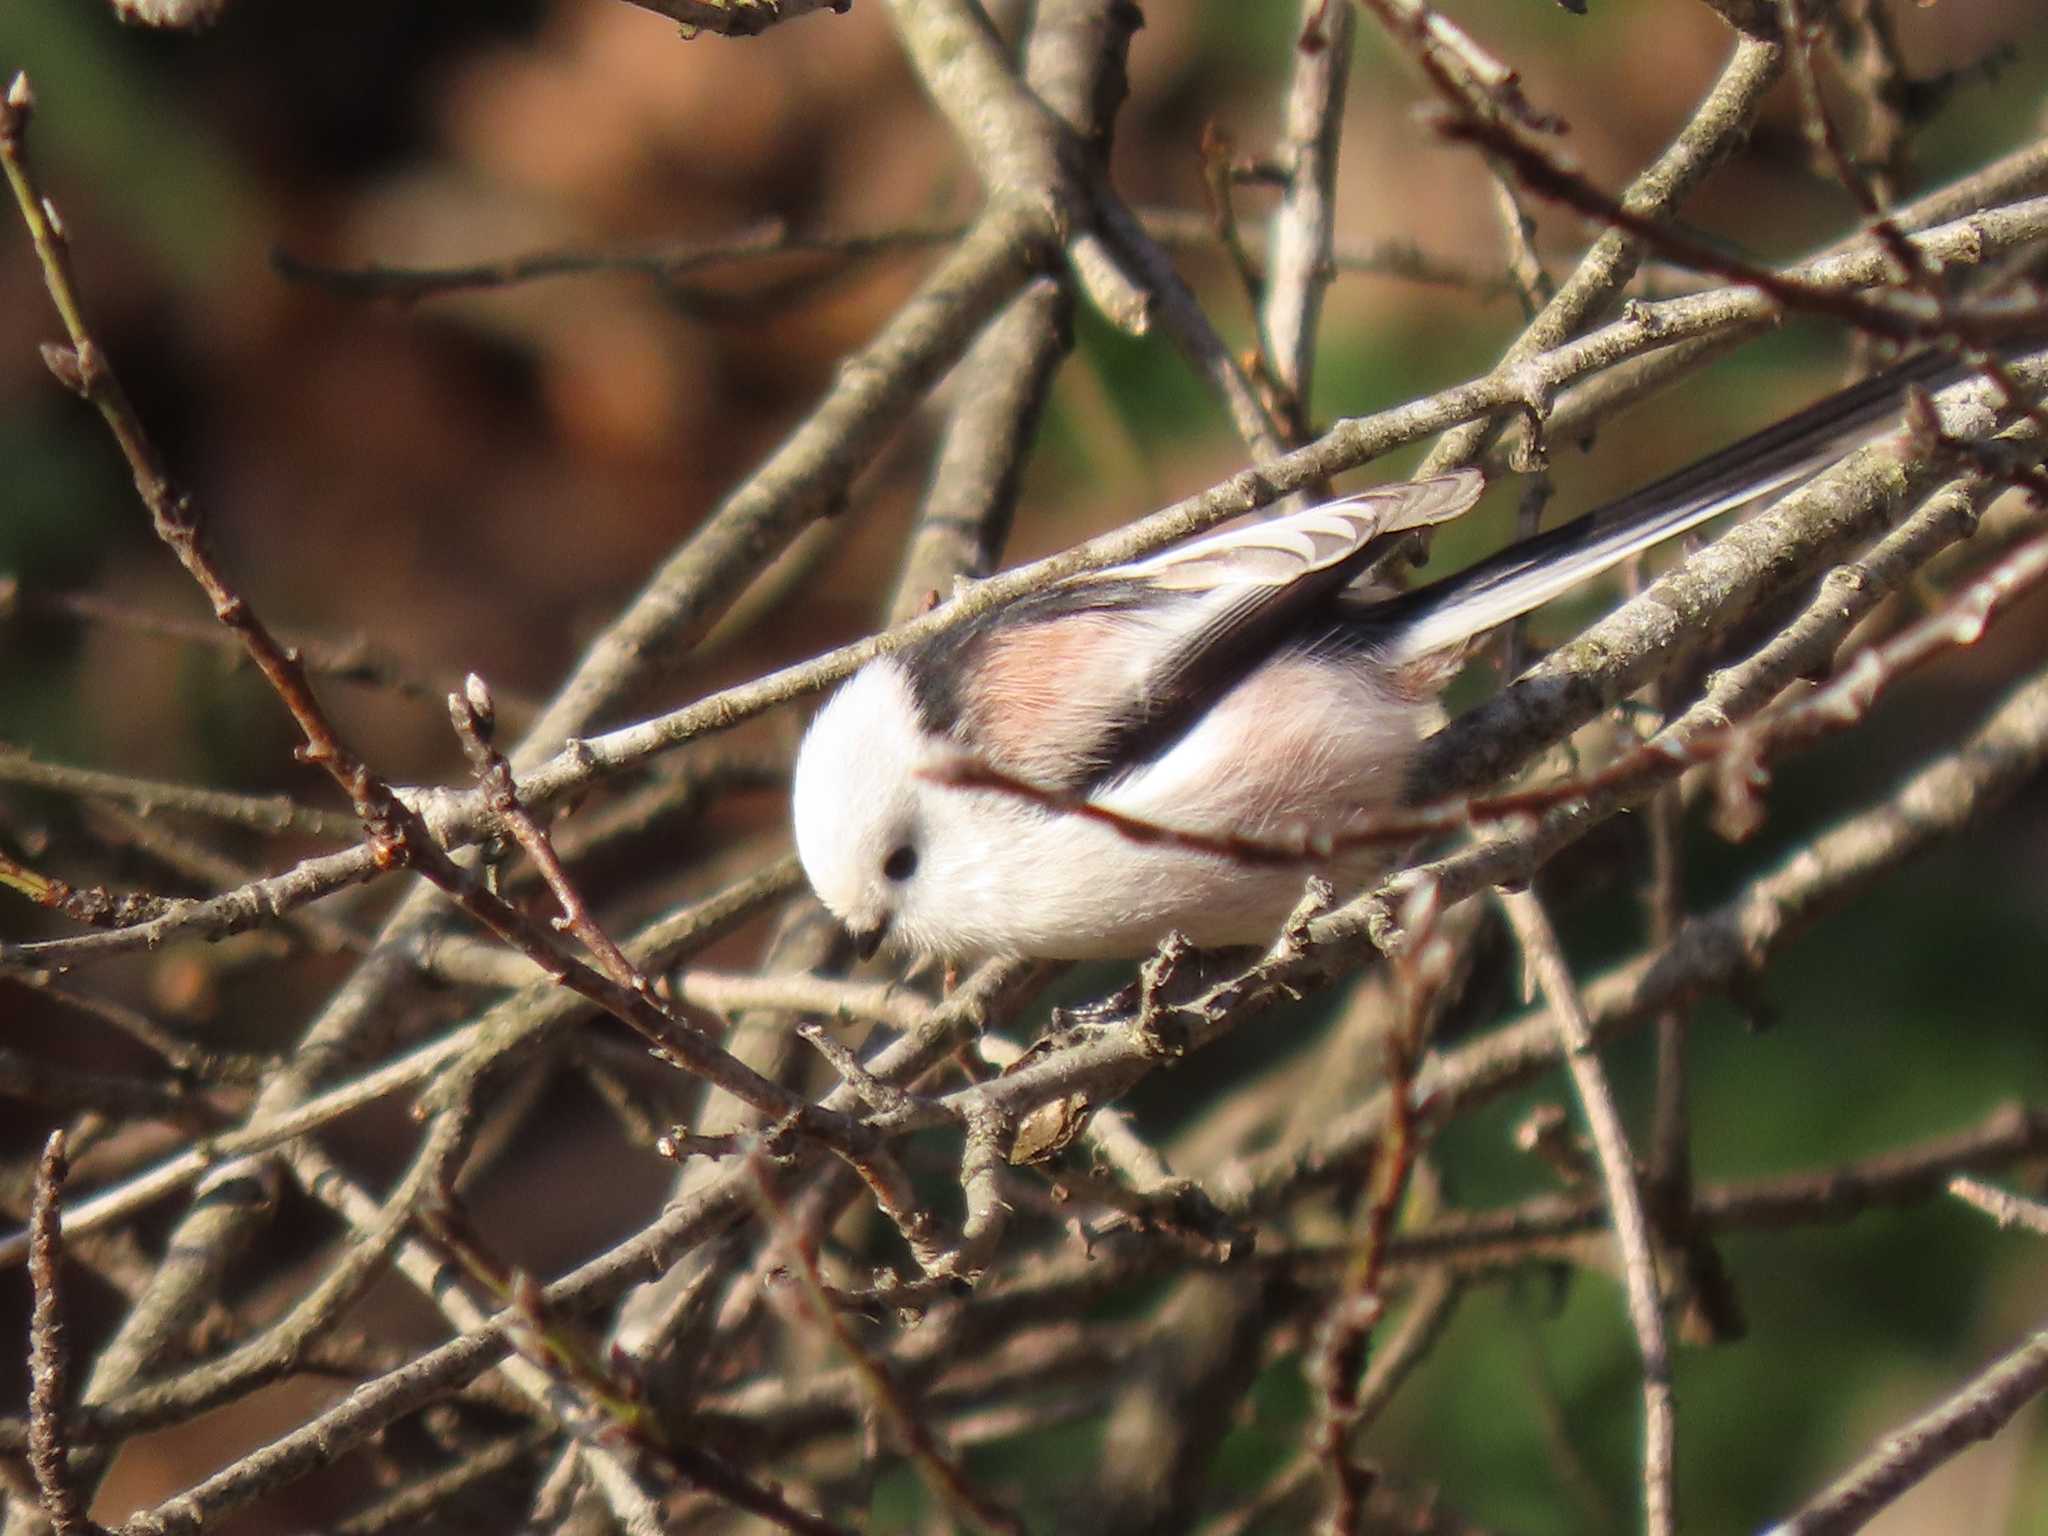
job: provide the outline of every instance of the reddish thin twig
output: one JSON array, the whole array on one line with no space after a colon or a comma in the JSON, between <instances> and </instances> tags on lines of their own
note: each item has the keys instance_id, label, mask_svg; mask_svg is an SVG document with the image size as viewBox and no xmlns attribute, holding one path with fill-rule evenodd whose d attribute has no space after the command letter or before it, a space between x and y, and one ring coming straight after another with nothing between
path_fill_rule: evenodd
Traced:
<instances>
[{"instance_id":1,"label":"reddish thin twig","mask_svg":"<svg viewBox=\"0 0 2048 1536\"><path fill-rule=\"evenodd\" d=\"M1374 1479L1351 1455L1347 1437L1362 1412L1364 1375L1374 1333L1386 1309L1384 1274L1393 1231L1419 1156L1423 1135L1412 1101L1412 1087L1432 1002L1452 973L1450 945L1437 934L1438 904L1435 887L1424 885L1402 912L1408 941L1392 958L1403 1015L1386 1040L1386 1086L1391 1113L1376 1153L1363 1224L1337 1296L1325 1313L1308 1375L1321 1392L1322 1404L1313 1450L1332 1471L1333 1495L1323 1529L1330 1536L1349 1536L1358 1529Z\"/></svg>"},{"instance_id":2,"label":"reddish thin twig","mask_svg":"<svg viewBox=\"0 0 2048 1536\"><path fill-rule=\"evenodd\" d=\"M38 1487L42 1511L59 1536L99 1532L100 1528L91 1522L67 1464L69 1435L66 1426L70 1354L64 1330L61 1283L61 1190L68 1168L65 1133L61 1129L51 1132L35 1170L31 1204L29 1272L33 1295L29 1348L28 1458Z\"/></svg>"},{"instance_id":3,"label":"reddish thin twig","mask_svg":"<svg viewBox=\"0 0 2048 1536\"><path fill-rule=\"evenodd\" d=\"M1954 342L1986 350L2003 340L2037 333L2048 324L2048 305L2020 301L1947 308L1865 296L1828 288L1749 262L1665 222L1636 213L1501 124L1456 109L1439 120L1438 131L1449 140L1474 144L1508 163L1522 183L1538 195L1634 237L1682 267L1755 288L1786 308L1835 318L1860 331L1899 343Z\"/></svg>"},{"instance_id":4,"label":"reddish thin twig","mask_svg":"<svg viewBox=\"0 0 2048 1536\"><path fill-rule=\"evenodd\" d=\"M45 358L59 378L94 405L119 443L156 532L206 594L219 621L238 637L305 737L299 756L324 768L348 796L366 832L374 863L381 870L412 868L449 896L463 911L524 952L553 978L644 1035L665 1061L717 1085L766 1114L799 1115L804 1128L843 1148L868 1140L849 1117L821 1110L680 1026L650 996L563 954L542 928L458 863L433 837L423 818L346 745L314 695L297 652L281 644L205 548L197 508L174 484L107 358L90 335L70 272L67 246L53 206L36 192L27 167L23 140L32 100L25 75L17 77L0 109L0 158L38 253L47 289L71 339L68 347L45 349Z\"/></svg>"},{"instance_id":5,"label":"reddish thin twig","mask_svg":"<svg viewBox=\"0 0 2048 1536\"><path fill-rule=\"evenodd\" d=\"M45 874L0 853L0 886L11 888L37 904L55 910L74 921L90 927L113 929L153 920L178 909L183 902L145 892L113 892L102 886L76 887L59 877Z\"/></svg>"},{"instance_id":6,"label":"reddish thin twig","mask_svg":"<svg viewBox=\"0 0 2048 1536\"><path fill-rule=\"evenodd\" d=\"M481 677L472 673L466 678L463 693L449 693L447 700L453 726L491 812L531 859L562 909L553 926L573 934L613 982L631 991L674 1026L696 1028L657 993L650 979L604 931L560 860L549 833L526 806L518 793L510 763L494 743L496 710L492 692Z\"/></svg>"},{"instance_id":7,"label":"reddish thin twig","mask_svg":"<svg viewBox=\"0 0 2048 1536\"><path fill-rule=\"evenodd\" d=\"M1898 268L1904 286L1921 297L1940 319L1934 330L1947 349L1994 383L2007 405L2023 412L2039 428L2048 432L2048 418L1992 348L1970 340L1965 327L1956 324L1954 303L1940 276L1887 209L1844 143L1823 95L1814 62L1822 25L1807 14L1803 0L1778 0L1786 33L1792 42L1790 53L1808 140L1858 206L1868 232L1877 239Z\"/></svg>"}]
</instances>

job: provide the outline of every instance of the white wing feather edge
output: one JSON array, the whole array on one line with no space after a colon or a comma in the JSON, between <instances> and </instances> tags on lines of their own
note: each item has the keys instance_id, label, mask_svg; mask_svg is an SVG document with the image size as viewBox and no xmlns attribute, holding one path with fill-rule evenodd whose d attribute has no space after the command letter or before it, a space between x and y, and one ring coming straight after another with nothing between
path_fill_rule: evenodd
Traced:
<instances>
[{"instance_id":1,"label":"white wing feather edge","mask_svg":"<svg viewBox=\"0 0 2048 1536\"><path fill-rule=\"evenodd\" d=\"M1460 516L1475 504L1486 486L1482 474L1469 468L1419 481L1387 485L1248 526L1212 534L1133 563L1091 573L1093 578L1140 579L1167 590L1209 590L1227 586L1282 585L1340 562L1380 535L1438 524Z\"/></svg>"}]
</instances>

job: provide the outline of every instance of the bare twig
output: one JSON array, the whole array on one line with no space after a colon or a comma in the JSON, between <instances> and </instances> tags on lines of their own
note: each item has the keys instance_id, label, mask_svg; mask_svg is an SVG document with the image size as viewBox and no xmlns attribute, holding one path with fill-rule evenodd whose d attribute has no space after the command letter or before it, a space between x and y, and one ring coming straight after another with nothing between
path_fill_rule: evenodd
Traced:
<instances>
[{"instance_id":1,"label":"bare twig","mask_svg":"<svg viewBox=\"0 0 2048 1536\"><path fill-rule=\"evenodd\" d=\"M194 507L173 485L110 364L89 334L72 282L66 250L48 203L33 188L21 150L21 111L9 105L0 126L0 157L38 249L46 285L71 337L71 352L52 366L98 408L128 461L156 532L205 592L219 620L237 635L306 738L301 756L325 768L349 797L364 826L375 865L414 868L494 933L526 951L551 975L643 1034L676 1066L707 1078L773 1114L806 1113L803 1102L678 1024L645 990L561 954L540 927L484 885L434 840L423 818L344 743L313 694L298 656L278 641L206 549ZM822 1130L825 1122L808 1113L807 1124ZM840 1124L835 1135L854 1135L850 1125Z\"/></svg>"},{"instance_id":2,"label":"bare twig","mask_svg":"<svg viewBox=\"0 0 2048 1536\"><path fill-rule=\"evenodd\" d=\"M51 615L206 648L246 663L246 655L234 637L213 624L158 614L90 593L44 592L23 589L13 577L0 577L0 619L17 610ZM437 701L458 678L414 676L400 661L381 653L365 636L320 640L296 632L287 637L310 675L392 692L404 697ZM532 701L500 694L499 705L507 713L524 718L533 712Z\"/></svg>"},{"instance_id":3,"label":"bare twig","mask_svg":"<svg viewBox=\"0 0 2048 1536\"><path fill-rule=\"evenodd\" d=\"M0 884L33 902L86 926L117 929L157 920L180 910L181 902L147 892L113 892L102 886L77 887L58 876L47 874L0 853Z\"/></svg>"},{"instance_id":4,"label":"bare twig","mask_svg":"<svg viewBox=\"0 0 2048 1536\"><path fill-rule=\"evenodd\" d=\"M1670 146L1634 180L1623 200L1645 218L1664 219L1745 136L1783 66L1782 50L1773 42L1743 37L1710 92ZM1639 244L1618 227L1608 227L1502 359L1504 364L1514 364L1560 344L1614 299L1635 272L1643 254ZM1491 423L1477 422L1444 438L1424 461L1423 474L1471 462L1493 434ZM1439 92L1458 112L1470 112L1467 95L1454 82L1438 77ZM1377 0L1383 9L1394 9L1393 0ZM1531 409L1540 415L1540 402L1530 401Z\"/></svg>"},{"instance_id":5,"label":"bare twig","mask_svg":"<svg viewBox=\"0 0 2048 1536\"><path fill-rule=\"evenodd\" d=\"M348 268L317 263L282 250L272 252L272 264L282 277L347 298L418 302L451 293L508 287L556 277L616 274L639 276L667 285L696 272L783 256L826 257L848 262L894 252L921 251L959 239L969 227L959 222L852 233L805 235L774 223L720 240L639 250L548 249L454 266L409 267L381 263Z\"/></svg>"},{"instance_id":6,"label":"bare twig","mask_svg":"<svg viewBox=\"0 0 2048 1536\"><path fill-rule=\"evenodd\" d=\"M1853 1220L1871 1211L1921 1205L1952 1187L1963 1173L1990 1173L2026 1162L2048 1147L2048 1113L2008 1103L1972 1126L1871 1157L1798 1172L1702 1186L1678 1221L1682 1227L1712 1233L1816 1227ZM1598 1230L1607 1220L1604 1198L1596 1189L1538 1196L1502 1210L1450 1213L1397 1235L1390 1244L1390 1263L1409 1266L1521 1254L1532 1259L1566 1249L1572 1240Z\"/></svg>"},{"instance_id":7,"label":"bare twig","mask_svg":"<svg viewBox=\"0 0 2048 1536\"><path fill-rule=\"evenodd\" d=\"M488 1251L458 1211L443 1206L426 1223L438 1243L453 1251L471 1275L491 1290L512 1315L509 1339L524 1361L567 1390L567 1426L606 1458L624 1450L662 1479L697 1486L734 1507L799 1536L850 1536L845 1527L790 1504L777 1490L758 1485L712 1454L666 1437L635 1384L616 1375L584 1345L571 1328L553 1314L540 1287L529 1276L509 1268Z\"/></svg>"},{"instance_id":8,"label":"bare twig","mask_svg":"<svg viewBox=\"0 0 2048 1536\"><path fill-rule=\"evenodd\" d=\"M1334 273L1335 179L1354 29L1352 6L1330 0L1304 0L1288 98L1284 153L1288 181L1273 221L1269 280L1261 317L1268 363L1288 395L1294 442L1305 441L1313 418L1309 393L1323 292Z\"/></svg>"},{"instance_id":9,"label":"bare twig","mask_svg":"<svg viewBox=\"0 0 2048 1536\"><path fill-rule=\"evenodd\" d=\"M852 8L852 0L629 0L633 4L666 17L682 26L686 38L702 33L734 38L756 36L779 24L816 13L843 14Z\"/></svg>"},{"instance_id":10,"label":"bare twig","mask_svg":"<svg viewBox=\"0 0 2048 1536\"><path fill-rule=\"evenodd\" d=\"M41 1508L59 1536L96 1532L67 1465L70 1356L63 1317L62 1284L61 1190L67 1171L65 1136L61 1130L50 1133L38 1164L30 1224L31 1242L29 1273L34 1295L29 1345L28 1455L41 1498Z\"/></svg>"},{"instance_id":11,"label":"bare twig","mask_svg":"<svg viewBox=\"0 0 2048 1536\"><path fill-rule=\"evenodd\" d=\"M1339 1293L1323 1319L1310 1375L1321 1394L1320 1418L1314 1436L1316 1453L1332 1472L1333 1496L1322 1528L1327 1536L1347 1536L1359 1528L1372 1479L1353 1459L1347 1442L1364 1409L1363 1380L1372 1334L1385 1312L1384 1271L1390 1240L1420 1152L1421 1130L1412 1111L1414 1075L1432 999L1452 974L1450 946L1437 932L1438 910L1433 889L1418 890L1403 918L1409 941L1393 958L1404 1016L1386 1039L1388 1093L1393 1112L1375 1164L1360 1234Z\"/></svg>"},{"instance_id":12,"label":"bare twig","mask_svg":"<svg viewBox=\"0 0 2048 1536\"><path fill-rule=\"evenodd\" d=\"M756 1196L793 1275L802 1289L804 1312L810 1322L825 1332L853 1367L875 1409L883 1415L929 1488L956 1516L975 1528L1022 1535L1022 1523L972 1482L958 1460L938 1440L933 1426L904 1396L886 1368L861 1343L844 1311L831 1303L808 1242L796 1231L772 1170L755 1153L747 1158Z\"/></svg>"},{"instance_id":13,"label":"bare twig","mask_svg":"<svg viewBox=\"0 0 2048 1536\"><path fill-rule=\"evenodd\" d=\"M442 1037L336 1088L287 1109L280 1109L171 1158L134 1179L77 1203L69 1213L68 1224L80 1232L108 1224L242 1157L274 1148L389 1094L412 1087L460 1062L501 1062L536 1035L573 1015L576 1005L569 995L544 985L534 993L513 999L475 1023ZM800 877L791 859L749 878L732 890L686 908L654 924L633 943L642 964L658 969L709 943L764 902L786 894ZM0 1238L0 1267L22 1262L26 1255L26 1233Z\"/></svg>"},{"instance_id":14,"label":"bare twig","mask_svg":"<svg viewBox=\"0 0 2048 1536\"><path fill-rule=\"evenodd\" d=\"M40 761L22 747L0 744L0 782L9 782L126 804L146 814L162 810L176 811L271 833L298 831L321 837L351 839L359 832L359 823L347 815L302 806L285 796L243 795L197 786Z\"/></svg>"},{"instance_id":15,"label":"bare twig","mask_svg":"<svg viewBox=\"0 0 2048 1536\"><path fill-rule=\"evenodd\" d=\"M2048 321L2048 309L2026 301L1939 305L1914 301L1911 294L1888 288L1875 297L1846 294L1813 285L1730 255L1710 243L1645 216L1601 192L1528 141L1483 120L1466 117L1446 121L1440 126L1447 137L1475 143L1506 160L1529 189L1630 235L1669 259L1700 273L1747 284L1789 310L1831 317L1876 337L1905 344L1946 340L1985 351L2008 339L2037 333Z\"/></svg>"},{"instance_id":16,"label":"bare twig","mask_svg":"<svg viewBox=\"0 0 2048 1536\"><path fill-rule=\"evenodd\" d=\"M1676 1529L1675 1483L1675 1400L1669 1348L1649 1224L1637 1170L1625 1128L1598 1058L1593 1026L1545 910L1532 889L1501 893L1501 902L1558 1026L1561 1053L1573 1080L1598 1151L1609 1212L1623 1260L1629 1316L1643 1361L1644 1407L1643 1491L1646 1527L1653 1536L1667 1536Z\"/></svg>"},{"instance_id":17,"label":"bare twig","mask_svg":"<svg viewBox=\"0 0 2048 1536\"><path fill-rule=\"evenodd\" d=\"M723 265L770 261L790 255L851 261L901 252L919 252L956 242L972 225L962 221L838 233L800 234L773 224L716 241L639 250L545 249L445 266L407 266L384 263L344 266L315 262L286 251L274 251L271 263L281 276L345 298L416 303L446 294L512 286L560 277L634 275L659 283ZM1369 243L1334 243L1328 260L1333 273L1380 276L1470 293L1484 300L1507 290L1503 281L1426 252L1410 241L1392 239ZM1211 220L1182 209L1145 206L1133 210L1147 233L1167 249L1192 253L1214 251L1219 243ZM336 675L415 691L406 679L342 646L332 659ZM1267 237L1256 229L1239 232L1263 253ZM196 640L203 635L169 623L162 632ZM326 670L320 652L309 649L309 665ZM417 691L437 695L447 689L424 682ZM21 601L43 603L59 600L23 597Z\"/></svg>"},{"instance_id":18,"label":"bare twig","mask_svg":"<svg viewBox=\"0 0 2048 1536\"><path fill-rule=\"evenodd\" d=\"M549 937L517 908L484 886L436 842L419 814L396 796L388 783L346 746L311 689L299 657L277 640L204 546L195 508L173 485L109 362L90 336L72 283L65 245L48 203L35 192L26 167L21 137L25 113L10 102L0 123L0 159L34 238L47 287L71 338L71 349L52 366L98 409L127 459L156 532L202 588L220 621L238 636L303 733L303 758L323 766L348 795L365 829L374 865L414 868L500 937L521 947L554 977L640 1032L682 1069L707 1076L744 1098L776 1113L801 1112L802 1102L677 1024L645 993L558 953Z\"/></svg>"},{"instance_id":19,"label":"bare twig","mask_svg":"<svg viewBox=\"0 0 2048 1536\"><path fill-rule=\"evenodd\" d=\"M557 855L550 835L520 800L509 763L493 743L496 709L489 689L480 677L471 674L462 693L447 696L452 724L492 809L540 872L561 908L554 926L573 934L612 982L640 998L673 1026L688 1027L656 993L651 981L604 932Z\"/></svg>"},{"instance_id":20,"label":"bare twig","mask_svg":"<svg viewBox=\"0 0 2048 1536\"><path fill-rule=\"evenodd\" d=\"M502 1476L543 1452L557 1438L553 1425L531 1427L500 1439L496 1444L461 1457L444 1470L419 1479L387 1495L331 1527L335 1536L382 1536L386 1532L416 1528L418 1522L433 1515L445 1503L463 1496L480 1484Z\"/></svg>"},{"instance_id":21,"label":"bare twig","mask_svg":"<svg viewBox=\"0 0 2048 1536\"><path fill-rule=\"evenodd\" d=\"M2048 1330L2040 1331L1929 1412L1887 1437L1867 1458L1769 1532L1767 1536L1838 1536L1863 1528L1870 1518L1955 1455L2002 1429L2019 1410L2048 1387Z\"/></svg>"},{"instance_id":22,"label":"bare twig","mask_svg":"<svg viewBox=\"0 0 2048 1536\"><path fill-rule=\"evenodd\" d=\"M2048 1236L2048 1205L1966 1175L1957 1175L1947 1185L1948 1194L1989 1214L2000 1228L2024 1230L2042 1236Z\"/></svg>"}]
</instances>

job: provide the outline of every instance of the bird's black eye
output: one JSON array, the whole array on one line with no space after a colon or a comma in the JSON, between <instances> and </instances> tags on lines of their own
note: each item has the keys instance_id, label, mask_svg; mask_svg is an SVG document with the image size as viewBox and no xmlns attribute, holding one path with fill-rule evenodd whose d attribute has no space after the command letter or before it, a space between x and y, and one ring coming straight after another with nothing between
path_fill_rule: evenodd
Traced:
<instances>
[{"instance_id":1,"label":"bird's black eye","mask_svg":"<svg viewBox=\"0 0 2048 1536\"><path fill-rule=\"evenodd\" d=\"M882 866L885 877L894 882L905 882L915 873L918 863L918 855L915 848L907 844L898 846L889 853Z\"/></svg>"}]
</instances>

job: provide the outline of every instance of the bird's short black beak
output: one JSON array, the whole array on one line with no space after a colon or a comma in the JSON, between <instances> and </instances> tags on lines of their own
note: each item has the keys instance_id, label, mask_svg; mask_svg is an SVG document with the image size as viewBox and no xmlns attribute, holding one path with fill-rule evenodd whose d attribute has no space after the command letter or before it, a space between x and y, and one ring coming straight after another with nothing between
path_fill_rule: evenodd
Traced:
<instances>
[{"instance_id":1,"label":"bird's short black beak","mask_svg":"<svg viewBox=\"0 0 2048 1536\"><path fill-rule=\"evenodd\" d=\"M889 928L889 919L886 915L868 924L862 925L846 924L846 930L858 957L863 961L872 959L885 939Z\"/></svg>"}]
</instances>

